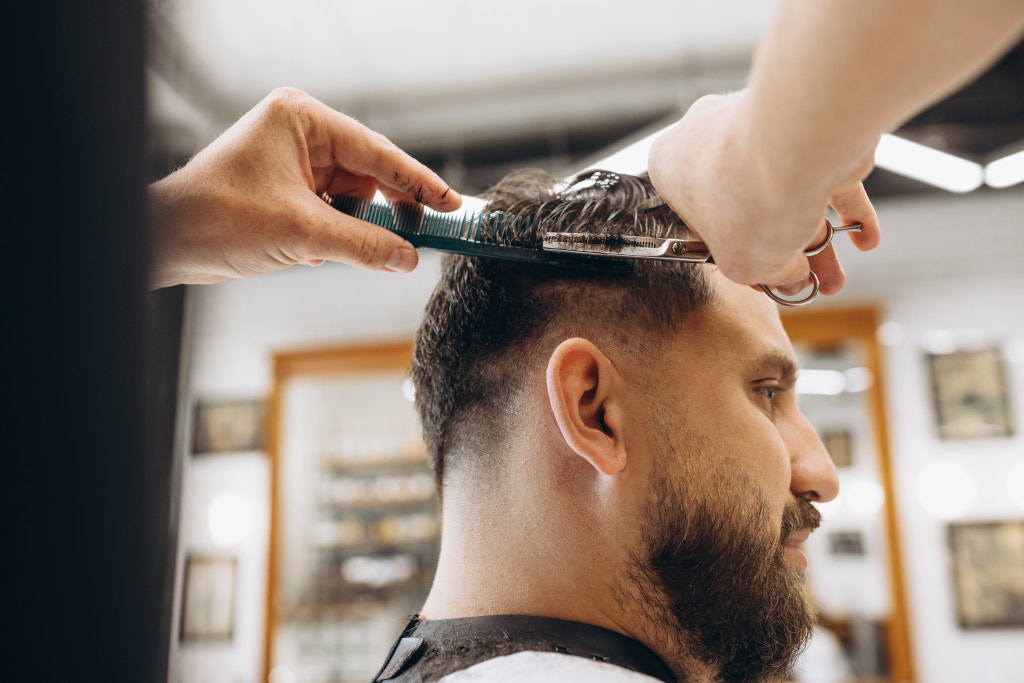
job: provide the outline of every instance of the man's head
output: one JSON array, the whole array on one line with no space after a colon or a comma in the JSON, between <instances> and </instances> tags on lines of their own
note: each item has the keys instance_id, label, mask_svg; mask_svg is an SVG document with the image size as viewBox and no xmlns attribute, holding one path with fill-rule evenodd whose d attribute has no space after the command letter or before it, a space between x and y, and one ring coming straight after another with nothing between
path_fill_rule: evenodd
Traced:
<instances>
[{"instance_id":1,"label":"man's head","mask_svg":"<svg viewBox=\"0 0 1024 683\"><path fill-rule=\"evenodd\" d=\"M448 259L416 340L412 372L428 450L446 505L440 578L447 570L445 542L475 525L488 531L470 533L478 553L501 559L474 571L515 577L517 596L493 607L584 620L615 628L648 644L680 671L705 668L727 682L784 673L814 621L802 593L801 556L795 546L818 521L808 500L828 500L836 494L835 473L816 436L794 405L794 356L773 304L763 294L727 281L710 266L641 261L630 275L613 275L456 257ZM492 192L490 208L533 217L534 230L510 239L535 246L553 216L560 230L671 236L684 235L685 227L668 209L646 212L641 205L653 192L645 180L606 174L583 177L565 189L548 176L535 173L510 176ZM462 565L478 562L462 548ZM530 602L531 590L545 600ZM447 512L452 496L457 513Z\"/></svg>"},{"instance_id":2,"label":"man's head","mask_svg":"<svg viewBox=\"0 0 1024 683\"><path fill-rule=\"evenodd\" d=\"M506 429L515 428L515 400L530 376L526 368L544 360L562 339L578 336L641 353L648 344L664 342L690 312L710 302L711 294L705 273L693 265L669 266L657 263L639 263L631 276L464 257L446 257L440 282L434 293L417 336L412 372L429 457L441 490L447 474L466 466L479 472L481 454L503 438ZM667 206L654 213L633 210L654 193L647 180L598 172L584 176L560 192L556 180L538 171L523 171L510 175L490 191L488 208L529 219L529 228L501 237L501 242L539 247L545 226L557 221L558 231L619 233L639 229L643 234L670 236L686 228Z\"/></svg>"}]
</instances>

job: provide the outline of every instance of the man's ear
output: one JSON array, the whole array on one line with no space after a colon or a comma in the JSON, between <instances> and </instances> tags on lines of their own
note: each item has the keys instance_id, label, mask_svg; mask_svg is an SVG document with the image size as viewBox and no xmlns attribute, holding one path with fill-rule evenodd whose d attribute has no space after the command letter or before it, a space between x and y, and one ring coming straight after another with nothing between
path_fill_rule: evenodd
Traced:
<instances>
[{"instance_id":1,"label":"man's ear","mask_svg":"<svg viewBox=\"0 0 1024 683\"><path fill-rule=\"evenodd\" d=\"M604 475L612 475L621 472L626 466L627 452L623 430L624 405L622 377L609 359L590 341L580 338L572 338L562 342L550 356L546 374L549 401L556 423L567 445Z\"/></svg>"}]
</instances>

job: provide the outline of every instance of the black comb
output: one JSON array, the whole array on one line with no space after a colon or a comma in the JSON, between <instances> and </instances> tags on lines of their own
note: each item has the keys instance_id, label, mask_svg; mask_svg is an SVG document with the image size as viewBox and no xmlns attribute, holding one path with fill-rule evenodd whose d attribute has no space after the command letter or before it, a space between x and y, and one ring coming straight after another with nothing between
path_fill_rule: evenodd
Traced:
<instances>
[{"instance_id":1,"label":"black comb","mask_svg":"<svg viewBox=\"0 0 1024 683\"><path fill-rule=\"evenodd\" d=\"M499 240L530 227L530 218L509 216L500 212L491 212L464 210L451 213L441 213L414 203L392 202L377 198L372 200L353 197L324 195L323 199L334 208L346 214L392 231L407 240L415 247L463 255L611 273L630 273L633 265L631 260L572 253L552 253L542 249L501 244L489 240Z\"/></svg>"}]
</instances>

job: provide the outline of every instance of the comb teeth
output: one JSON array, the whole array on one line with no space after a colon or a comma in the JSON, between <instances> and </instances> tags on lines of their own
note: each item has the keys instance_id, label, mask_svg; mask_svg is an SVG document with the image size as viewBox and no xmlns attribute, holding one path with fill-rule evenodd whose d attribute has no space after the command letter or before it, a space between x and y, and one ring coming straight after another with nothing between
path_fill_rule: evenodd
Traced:
<instances>
[{"instance_id":1,"label":"comb teeth","mask_svg":"<svg viewBox=\"0 0 1024 683\"><path fill-rule=\"evenodd\" d=\"M624 274L632 270L632 261L575 254L546 252L538 245L517 245L531 225L531 219L494 212L487 213L468 210L451 214L442 214L415 204L329 195L320 195L324 201L341 212L387 229L403 237L416 247L472 256L606 273Z\"/></svg>"},{"instance_id":2,"label":"comb teeth","mask_svg":"<svg viewBox=\"0 0 1024 683\"><path fill-rule=\"evenodd\" d=\"M478 242L482 239L489 242L500 243L508 241L518 232L529 228L532 219L526 217L513 217L499 212L483 213L471 212L444 214L425 210L418 205L400 202L383 202L353 197L323 195L324 200L337 210L403 235L425 235Z\"/></svg>"}]
</instances>

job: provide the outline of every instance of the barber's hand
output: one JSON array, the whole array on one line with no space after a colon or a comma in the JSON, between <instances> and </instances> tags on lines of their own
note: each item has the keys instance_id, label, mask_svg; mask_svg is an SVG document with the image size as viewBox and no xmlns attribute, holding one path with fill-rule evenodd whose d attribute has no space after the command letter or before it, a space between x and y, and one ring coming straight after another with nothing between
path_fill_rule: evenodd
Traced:
<instances>
[{"instance_id":1,"label":"barber's hand","mask_svg":"<svg viewBox=\"0 0 1024 683\"><path fill-rule=\"evenodd\" d=\"M378 189L390 199L421 202L441 212L459 208L462 199L436 175L380 135L295 89L275 90L184 167L148 188L154 239L151 285L204 284L259 275L301 263L317 265L328 259L370 269L410 272L419 261L415 249L400 237L384 229L338 212L319 197L323 193L371 198Z\"/></svg>"},{"instance_id":2,"label":"barber's hand","mask_svg":"<svg viewBox=\"0 0 1024 683\"><path fill-rule=\"evenodd\" d=\"M742 284L763 284L779 287L783 294L793 295L809 282L809 268L814 268L823 294L837 293L845 283L844 273L832 246L810 259L802 252L823 242L826 235L824 223L827 206L831 204L843 225L858 222L863 226L861 233L850 233L851 240L861 250L873 249L881 239L878 219L861 183L873 166L873 157L855 160L829 177L788 183L777 175L777 161L759 153L758 140L744 134L745 90L728 95L704 97L696 102L681 120L654 142L649 159L650 178L660 195L708 245L716 263L724 275Z\"/></svg>"}]
</instances>

